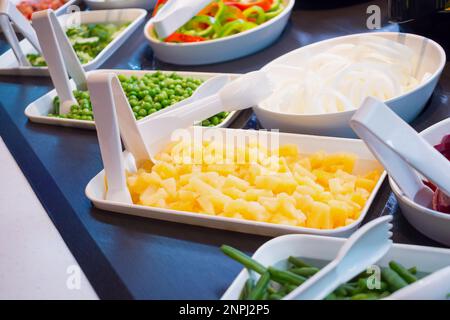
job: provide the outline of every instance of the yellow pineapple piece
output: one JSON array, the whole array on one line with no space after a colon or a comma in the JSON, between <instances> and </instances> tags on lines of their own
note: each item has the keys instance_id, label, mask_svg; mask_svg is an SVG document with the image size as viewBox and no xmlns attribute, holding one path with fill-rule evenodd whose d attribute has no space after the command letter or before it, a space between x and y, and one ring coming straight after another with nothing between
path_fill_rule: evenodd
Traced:
<instances>
[{"instance_id":1,"label":"yellow pineapple piece","mask_svg":"<svg viewBox=\"0 0 450 320\"><path fill-rule=\"evenodd\" d=\"M296 201L296 208L300 209L302 212L306 212L310 211L312 206L315 201L314 200L310 194L302 193L300 193L297 191L293 193L293 196Z\"/></svg>"},{"instance_id":2,"label":"yellow pineapple piece","mask_svg":"<svg viewBox=\"0 0 450 320\"><path fill-rule=\"evenodd\" d=\"M332 220L330 207L326 204L319 202L314 202L311 207L310 211L307 215L306 225L311 228L326 229L333 229L333 220Z\"/></svg>"},{"instance_id":3,"label":"yellow pineapple piece","mask_svg":"<svg viewBox=\"0 0 450 320\"><path fill-rule=\"evenodd\" d=\"M261 189L247 189L249 190L245 191L244 198L245 200L250 201L259 201L257 200L261 197L271 197L273 196L273 192L271 190Z\"/></svg>"},{"instance_id":4,"label":"yellow pineapple piece","mask_svg":"<svg viewBox=\"0 0 450 320\"><path fill-rule=\"evenodd\" d=\"M353 211L352 209L346 202L337 200L331 200L327 202L330 207L330 211L333 222L333 227L336 228L343 226L345 226L346 219L352 216Z\"/></svg>"},{"instance_id":5,"label":"yellow pineapple piece","mask_svg":"<svg viewBox=\"0 0 450 320\"><path fill-rule=\"evenodd\" d=\"M376 181L360 177L358 177L355 184L356 188L363 188L370 192L373 190L376 184Z\"/></svg>"},{"instance_id":6,"label":"yellow pineapple piece","mask_svg":"<svg viewBox=\"0 0 450 320\"><path fill-rule=\"evenodd\" d=\"M214 215L215 213L214 205L213 204L208 196L204 195L200 196L196 199L202 213L204 213Z\"/></svg>"},{"instance_id":7,"label":"yellow pineapple piece","mask_svg":"<svg viewBox=\"0 0 450 320\"><path fill-rule=\"evenodd\" d=\"M282 157L298 157L299 153L299 149L297 145L291 144L286 144L279 147L279 156Z\"/></svg>"},{"instance_id":8,"label":"yellow pineapple piece","mask_svg":"<svg viewBox=\"0 0 450 320\"><path fill-rule=\"evenodd\" d=\"M177 176L177 172L174 166L174 165L171 164L166 162L160 162L156 164L155 164L153 168L153 169L162 179L166 179Z\"/></svg>"},{"instance_id":9,"label":"yellow pineapple piece","mask_svg":"<svg viewBox=\"0 0 450 320\"><path fill-rule=\"evenodd\" d=\"M162 188L157 189L157 190L152 186L151 186L142 193L140 197L140 203L144 205L150 206L154 206L165 207L165 200L168 196L168 193Z\"/></svg>"},{"instance_id":10,"label":"yellow pineapple piece","mask_svg":"<svg viewBox=\"0 0 450 320\"><path fill-rule=\"evenodd\" d=\"M241 199L245 198L245 192L235 187L226 187L228 188L223 188L222 191L224 194L234 199Z\"/></svg>"},{"instance_id":11,"label":"yellow pineapple piece","mask_svg":"<svg viewBox=\"0 0 450 320\"><path fill-rule=\"evenodd\" d=\"M250 183L233 175L228 175L225 180L223 187L224 188L234 187L239 189L243 191L247 190L250 186Z\"/></svg>"},{"instance_id":12,"label":"yellow pineapple piece","mask_svg":"<svg viewBox=\"0 0 450 320\"><path fill-rule=\"evenodd\" d=\"M170 179L163 180L161 183L161 185L168 194L170 196L174 198L177 194L177 189L176 180L173 178L168 178Z\"/></svg>"},{"instance_id":13,"label":"yellow pineapple piece","mask_svg":"<svg viewBox=\"0 0 450 320\"><path fill-rule=\"evenodd\" d=\"M336 172L339 169L349 173L352 173L356 162L356 156L352 154L346 153L336 153L338 154L334 154L328 155L324 157L322 165L326 171L332 172Z\"/></svg>"}]
</instances>

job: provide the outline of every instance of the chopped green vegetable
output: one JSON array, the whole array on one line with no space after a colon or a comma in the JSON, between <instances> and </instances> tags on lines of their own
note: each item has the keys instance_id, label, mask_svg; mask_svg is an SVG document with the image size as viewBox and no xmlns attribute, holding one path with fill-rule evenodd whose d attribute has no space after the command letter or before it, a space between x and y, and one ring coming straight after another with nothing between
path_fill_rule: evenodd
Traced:
<instances>
[{"instance_id":1,"label":"chopped green vegetable","mask_svg":"<svg viewBox=\"0 0 450 320\"><path fill-rule=\"evenodd\" d=\"M79 26L71 27L66 30L66 33L82 65L91 61L113 40L130 24L128 23L118 25L110 23L108 24L83 24ZM38 54L28 54L27 57L32 66L46 66L46 62L42 56Z\"/></svg>"}]
</instances>

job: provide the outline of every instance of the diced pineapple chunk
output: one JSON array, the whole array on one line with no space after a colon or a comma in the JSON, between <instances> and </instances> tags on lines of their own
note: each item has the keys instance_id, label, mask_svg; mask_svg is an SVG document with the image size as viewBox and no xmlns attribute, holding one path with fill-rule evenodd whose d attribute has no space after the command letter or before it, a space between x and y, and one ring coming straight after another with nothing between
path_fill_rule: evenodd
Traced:
<instances>
[{"instance_id":1,"label":"diced pineapple chunk","mask_svg":"<svg viewBox=\"0 0 450 320\"><path fill-rule=\"evenodd\" d=\"M380 172L376 170L357 176L352 172L357 158L353 154L316 152L308 156L301 156L297 145L286 145L269 150L252 140L246 145L234 149L211 140L193 144L180 142L173 143L157 156L158 162L154 165L147 163L134 173L127 173L127 185L134 203L150 206L226 217L321 229L329 229L341 227L353 223L359 216L380 176Z\"/></svg>"}]
</instances>

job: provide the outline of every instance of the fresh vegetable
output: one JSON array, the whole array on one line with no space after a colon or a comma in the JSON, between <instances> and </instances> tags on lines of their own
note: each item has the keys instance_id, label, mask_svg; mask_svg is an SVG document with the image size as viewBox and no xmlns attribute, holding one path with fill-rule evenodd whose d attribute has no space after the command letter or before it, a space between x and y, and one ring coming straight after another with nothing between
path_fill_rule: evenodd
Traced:
<instances>
[{"instance_id":1,"label":"fresh vegetable","mask_svg":"<svg viewBox=\"0 0 450 320\"><path fill-rule=\"evenodd\" d=\"M214 0L173 34L166 38L161 40L165 42L184 43L198 42L216 39L233 35L259 26L280 14L285 8L281 0L238 0L234 1ZM153 14L154 16L168 0L159 0L156 5ZM159 37L152 31L155 38Z\"/></svg>"},{"instance_id":2,"label":"fresh vegetable","mask_svg":"<svg viewBox=\"0 0 450 320\"><path fill-rule=\"evenodd\" d=\"M394 261L391 261L389 264L390 268L396 272L409 284L413 283L413 282L417 281L417 277L415 276L400 264Z\"/></svg>"},{"instance_id":3,"label":"fresh vegetable","mask_svg":"<svg viewBox=\"0 0 450 320\"><path fill-rule=\"evenodd\" d=\"M279 68L268 69L275 82L276 89L270 97L261 103L261 107L268 110L288 114L321 114L343 112L357 109L366 97L371 96L383 101L388 100L409 92L429 79L431 73L425 73L419 78L415 73L418 58L416 53L406 45L377 36L361 36L358 40L333 46L309 56L304 56L294 63L298 73L292 72L288 75Z\"/></svg>"},{"instance_id":4,"label":"fresh vegetable","mask_svg":"<svg viewBox=\"0 0 450 320\"><path fill-rule=\"evenodd\" d=\"M35 12L43 10L50 9L56 10L65 4L68 1L62 0L23 0L16 5L17 9L28 19L31 20L32 14Z\"/></svg>"},{"instance_id":5,"label":"fresh vegetable","mask_svg":"<svg viewBox=\"0 0 450 320\"><path fill-rule=\"evenodd\" d=\"M390 268L382 268L381 273L382 279L385 280L388 284L391 290L396 291L403 288L407 286L408 284L401 276L392 269Z\"/></svg>"},{"instance_id":6,"label":"fresh vegetable","mask_svg":"<svg viewBox=\"0 0 450 320\"><path fill-rule=\"evenodd\" d=\"M264 296L267 290L267 288L269 284L271 275L267 270L266 272L262 274L253 290L252 290L248 296L248 300L261 300Z\"/></svg>"},{"instance_id":7,"label":"fresh vegetable","mask_svg":"<svg viewBox=\"0 0 450 320\"><path fill-rule=\"evenodd\" d=\"M134 76L128 77L124 75L119 75L119 79L133 111L135 118L139 120L158 111L174 104L191 96L202 82L201 80L190 78L183 78L175 73L167 74L158 72L154 73L149 73L140 78ZM75 90L74 95L78 104L71 107L71 112L66 115L59 115L59 97L54 98L54 110L49 116L53 117L66 118L80 120L93 120L92 106L89 93ZM203 126L215 126L221 123L229 114L228 112L222 112L202 122Z\"/></svg>"},{"instance_id":8,"label":"fresh vegetable","mask_svg":"<svg viewBox=\"0 0 450 320\"><path fill-rule=\"evenodd\" d=\"M247 283L253 278L249 277L244 287L240 296L240 300L280 300L299 286L310 276L319 271L320 269L311 265L296 257L288 257L288 270L282 270L270 266L266 267L244 253L238 250L222 244L221 251L236 261L242 264L250 270L255 271L261 275L256 286L250 295ZM411 275L411 271L416 270L416 266L406 270L402 265L395 261L391 261L388 267L382 269L381 277L384 281L380 282L378 287L370 289L368 285L367 273L363 272L350 282L345 283L341 285L333 292L328 295L324 300L373 300L385 298L394 292L417 280L417 277ZM310 275L305 274L305 278L295 273L301 269L308 270ZM408 282L401 278L406 277ZM394 270L399 270L400 275Z\"/></svg>"},{"instance_id":9,"label":"fresh vegetable","mask_svg":"<svg viewBox=\"0 0 450 320\"><path fill-rule=\"evenodd\" d=\"M444 213L450 213L450 198L432 183L428 181L424 181L425 184L431 188L434 192L432 203L432 209ZM434 147L450 161L450 135L444 136L439 144Z\"/></svg>"},{"instance_id":10,"label":"fresh vegetable","mask_svg":"<svg viewBox=\"0 0 450 320\"><path fill-rule=\"evenodd\" d=\"M213 141L189 141L181 139L172 143L162 152L157 155L158 164L150 168L142 168L128 175L127 184L134 203L140 205L205 214L223 217L320 229L332 229L351 224L358 218L377 183L381 172L376 170L359 175L352 174L357 161L356 155L343 153L330 154L319 152L306 155L300 154L298 146L293 144L287 144L277 148L269 149L260 144L247 142L240 145L232 144L227 146L223 140L213 138Z\"/></svg>"},{"instance_id":11,"label":"fresh vegetable","mask_svg":"<svg viewBox=\"0 0 450 320\"><path fill-rule=\"evenodd\" d=\"M66 30L66 33L82 65L91 61L113 40L130 24L128 23L120 25L112 24L84 24L77 27L71 27ZM42 56L38 54L28 54L27 57L32 66L46 66L46 62Z\"/></svg>"}]
</instances>

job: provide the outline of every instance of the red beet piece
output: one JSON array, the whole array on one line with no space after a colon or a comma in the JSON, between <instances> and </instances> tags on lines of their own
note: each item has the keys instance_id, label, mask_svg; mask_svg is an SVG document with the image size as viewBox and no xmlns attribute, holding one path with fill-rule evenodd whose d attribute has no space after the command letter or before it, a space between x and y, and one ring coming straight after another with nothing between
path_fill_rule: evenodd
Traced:
<instances>
[{"instance_id":1,"label":"red beet piece","mask_svg":"<svg viewBox=\"0 0 450 320\"><path fill-rule=\"evenodd\" d=\"M437 189L433 197L432 206L433 210L435 210L444 213L450 213L450 197L446 196L440 189Z\"/></svg>"}]
</instances>

